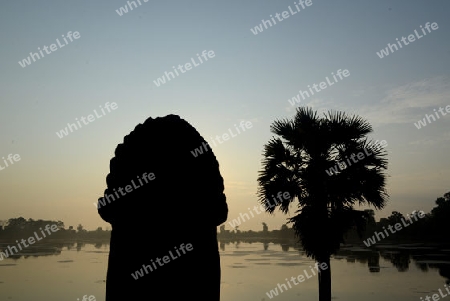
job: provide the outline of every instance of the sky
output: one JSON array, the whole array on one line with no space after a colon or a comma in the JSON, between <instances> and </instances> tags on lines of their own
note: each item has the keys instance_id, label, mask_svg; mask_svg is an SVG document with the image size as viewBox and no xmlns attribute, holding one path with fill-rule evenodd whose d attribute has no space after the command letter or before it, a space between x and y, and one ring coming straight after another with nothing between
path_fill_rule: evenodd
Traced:
<instances>
[{"instance_id":1,"label":"sky","mask_svg":"<svg viewBox=\"0 0 450 301\"><path fill-rule=\"evenodd\" d=\"M294 117L297 106L309 106L321 114L330 110L337 110L363 117L373 125L372 140L386 140L389 163L387 185L389 200L385 208L376 212L376 219L389 216L393 210L405 215L415 210L431 211L436 199L450 190L449 133L450 116L446 116L445 106L450 105L450 4L448 0L311 1L302 3L287 0L205 1L135 1L136 5L122 0L26 1L3 1L0 5L0 38L2 45L0 60L0 169L0 220L22 216L26 218L62 220L66 227L81 224L88 230L111 226L100 218L93 204L103 193L115 148L134 127L148 118L176 114L191 123L207 139L233 130L236 136L213 146L224 181L229 213L225 229L232 229L228 222L258 205L257 190L258 171L262 169L263 147L271 138L270 125L276 120ZM269 230L278 229L295 212L295 203L291 215L261 213L243 222L239 230L262 230L261 222L267 222ZM328 76L331 83L293 105L289 101L301 91L325 81ZM83 125L64 136L60 131L78 120ZM235 126L242 122L252 126L236 135ZM175 74L164 83L157 79L170 72ZM332 78L346 69L347 76ZM184 72L173 69L185 66Z\"/></svg>"}]
</instances>

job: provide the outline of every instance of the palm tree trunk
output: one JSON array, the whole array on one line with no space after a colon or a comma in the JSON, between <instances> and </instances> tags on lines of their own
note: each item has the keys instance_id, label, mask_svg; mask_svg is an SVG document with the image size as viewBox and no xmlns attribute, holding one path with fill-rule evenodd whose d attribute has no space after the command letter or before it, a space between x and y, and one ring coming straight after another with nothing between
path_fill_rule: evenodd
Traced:
<instances>
[{"instance_id":1,"label":"palm tree trunk","mask_svg":"<svg viewBox=\"0 0 450 301\"><path fill-rule=\"evenodd\" d=\"M329 257L326 259L318 261L319 267L318 282L319 280L319 301L331 301L331 276L330 263L330 259ZM319 268L325 263L328 268L324 269Z\"/></svg>"}]
</instances>

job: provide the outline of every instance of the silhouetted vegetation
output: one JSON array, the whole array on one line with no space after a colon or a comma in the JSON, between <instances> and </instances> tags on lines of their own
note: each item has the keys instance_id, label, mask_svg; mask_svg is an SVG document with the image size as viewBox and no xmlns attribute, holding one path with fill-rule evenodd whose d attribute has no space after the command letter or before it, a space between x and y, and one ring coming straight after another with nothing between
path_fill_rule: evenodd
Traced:
<instances>
[{"instance_id":1,"label":"silhouetted vegetation","mask_svg":"<svg viewBox=\"0 0 450 301\"><path fill-rule=\"evenodd\" d=\"M361 243L368 238L372 237L375 232L384 233L385 229L390 234L375 244L374 247L379 243L415 243L422 242L444 244L449 243L447 230L450 229L450 192L446 192L443 197L438 197L435 201L436 206L429 213L425 213L425 217L414 217L413 212L403 214L397 211L393 211L391 215L386 218L382 218L377 222L375 222L373 210L366 210L370 217L367 222L365 230L361 238L357 233L355 228L348 232L345 239L345 243ZM392 233L388 227L392 227L399 222L402 226L401 230ZM403 221L406 221L407 226L404 226ZM418 213L417 209L414 213Z\"/></svg>"},{"instance_id":2,"label":"silhouetted vegetation","mask_svg":"<svg viewBox=\"0 0 450 301\"><path fill-rule=\"evenodd\" d=\"M41 229L44 229L46 225L52 225L56 223L58 230L41 241L36 242L36 244L43 243L49 240L54 240L56 239L68 241L90 241L109 240L111 231L109 230L104 230L100 227L93 231L86 231L81 224L78 225L76 231L71 225L66 229L63 221L41 220L43 219L33 220L32 218L26 219L22 217L11 218L4 222L0 226L0 240L8 242L9 241L14 241L17 239L26 239L32 236L36 233L41 233Z\"/></svg>"},{"instance_id":3,"label":"silhouetted vegetation","mask_svg":"<svg viewBox=\"0 0 450 301\"><path fill-rule=\"evenodd\" d=\"M394 243L425 243L448 244L447 229L450 229L450 192L446 192L442 197L438 197L435 201L436 206L429 213L425 213L425 217L419 218L401 230L395 233L390 235L373 246L375 248L377 244ZM6 241L29 237L38 232L48 224L56 224L59 230L47 238L50 239L59 239L67 241L86 241L109 240L111 230L103 230L101 226L94 230L88 231L80 224L75 228L71 225L66 229L63 221L25 219L21 217L9 219L0 226L0 240ZM283 240L296 243L298 239L295 235L295 231L286 224L283 224L280 229L269 230L267 224L263 222L262 231L254 230L242 231L237 228L230 230L226 229L226 224L222 224L219 228L218 236L219 240L226 242L232 241L253 242L274 242L278 243ZM397 223L401 223L402 218L406 220L411 213L401 213L395 210L388 218L382 218L376 223L374 211L369 209L364 210L368 215L366 227L361 236L359 236L355 227L348 231L343 241L344 244L359 244L364 247L363 240L373 236L375 232L383 232L389 225L393 226Z\"/></svg>"},{"instance_id":4,"label":"silhouetted vegetation","mask_svg":"<svg viewBox=\"0 0 450 301\"><path fill-rule=\"evenodd\" d=\"M294 229L289 227L284 223L279 230L275 230L269 231L266 223L263 223L263 227L262 231L256 231L250 230L246 231L242 231L238 229L240 227L237 227L233 230L229 230L225 229L225 224L220 226L220 232L218 232L218 239L221 241L232 242L236 241L237 242L262 242L266 243L270 242L279 243L281 242L290 243L294 245L297 244L297 240Z\"/></svg>"},{"instance_id":5,"label":"silhouetted vegetation","mask_svg":"<svg viewBox=\"0 0 450 301\"><path fill-rule=\"evenodd\" d=\"M367 212L354 209L355 204L366 204L380 210L384 207L388 197L385 189L387 164L386 153L382 146L369 140L367 136L372 132L372 126L360 116L349 116L342 112L329 112L321 118L311 108L299 107L293 119L276 120L269 129L278 137L273 137L264 147L263 169L259 173L258 181L259 187L258 193L260 202L268 213L273 213L277 207L284 213L289 213L291 203L296 203L295 216L289 219L308 257L315 259L318 264L325 264L328 268L319 271L319 301L331 301L331 278L330 257L338 251L348 230L353 227L361 233L367 221ZM290 197L274 205L267 201L280 192L287 192Z\"/></svg>"},{"instance_id":6,"label":"silhouetted vegetation","mask_svg":"<svg viewBox=\"0 0 450 301\"><path fill-rule=\"evenodd\" d=\"M399 244L412 243L432 243L440 245L449 243L446 233L448 227L450 212L450 191L436 199L434 208L422 218L407 226L370 247L376 249L380 245L391 243ZM75 230L72 225L66 229L62 221L24 219L23 217L9 219L0 226L0 241L13 243L17 239L27 238L37 233L48 224L56 224L59 230L41 242L37 242L36 244L57 240L68 242L73 241L81 243L83 241L109 242L111 230L103 230L100 226L96 230L86 231L80 223ZM257 242L282 244L292 247L301 247L295 234L294 229L285 224L280 228L269 231L267 224L263 223L262 231L249 230L244 232L238 229L227 230L225 224L221 225L218 237L220 243L249 242ZM389 226L401 222L401 218L406 219L409 213L402 214L394 210L389 217L375 221L374 210L366 210L369 217L367 221L366 229L360 238L355 229L349 230L343 242L347 244L357 244L365 247L362 241L374 235L375 231L381 232ZM385 254L383 257L390 260L397 266L397 262L403 262L398 255ZM418 263L418 267L426 270L429 266ZM54 253L54 249L48 250L50 254Z\"/></svg>"}]
</instances>

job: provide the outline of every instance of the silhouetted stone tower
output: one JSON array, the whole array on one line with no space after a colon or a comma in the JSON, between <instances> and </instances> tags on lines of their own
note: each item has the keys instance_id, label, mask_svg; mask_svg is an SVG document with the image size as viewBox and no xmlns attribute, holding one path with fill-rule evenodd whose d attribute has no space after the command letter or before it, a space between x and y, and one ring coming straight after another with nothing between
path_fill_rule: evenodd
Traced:
<instances>
[{"instance_id":1,"label":"silhouetted stone tower","mask_svg":"<svg viewBox=\"0 0 450 301\"><path fill-rule=\"evenodd\" d=\"M100 198L98 212L103 220L111 224L112 228L106 287L106 301L125 300L180 300L189 299L215 301L220 299L220 262L217 239L217 226L226 221L228 212L223 182L218 163L211 149L195 157L191 151L202 146L205 141L197 131L186 121L175 115L170 115L163 117L149 118L142 124L138 124L132 132L124 137L124 142L118 145L110 162L110 172L106 178L107 187L104 198ZM191 249L186 250L187 244L191 244ZM183 243L185 252L181 252ZM136 274L139 270L143 275Z\"/></svg>"}]
</instances>

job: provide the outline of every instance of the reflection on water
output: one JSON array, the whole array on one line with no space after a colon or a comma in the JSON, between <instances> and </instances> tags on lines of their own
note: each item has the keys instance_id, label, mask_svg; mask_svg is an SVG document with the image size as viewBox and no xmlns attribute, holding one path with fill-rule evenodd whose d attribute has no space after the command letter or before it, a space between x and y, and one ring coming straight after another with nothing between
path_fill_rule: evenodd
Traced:
<instances>
[{"instance_id":1,"label":"reflection on water","mask_svg":"<svg viewBox=\"0 0 450 301\"><path fill-rule=\"evenodd\" d=\"M362 299L367 300L412 300L437 291L445 283L450 284L450 249L436 246L404 245L379 245L376 250L350 246L344 247L331 260L332 284L333 298L354 301ZM95 295L97 300L104 300L105 281L109 244L101 242L90 243L76 242L69 243L55 242L30 247L0 261L0 300L44 300L48 301L75 300L84 295ZM286 242L281 243L265 242L241 242L219 241L219 249L221 254L222 276L222 301L241 300L270 300L266 293L281 283L286 283L285 279L299 276L304 270L308 270L315 264L297 245ZM273 298L275 300L318 300L318 284L316 276L299 284ZM124 260L133 254L130 246L130 254L123 254ZM7 245L0 242L0 250L4 250Z\"/></svg>"},{"instance_id":2,"label":"reflection on water","mask_svg":"<svg viewBox=\"0 0 450 301\"><path fill-rule=\"evenodd\" d=\"M411 300L434 293L450 280L450 250L444 247L434 246L425 247L417 245L380 245L375 249L370 249L352 246L343 247L331 260L332 284L333 299L345 300L382 300L386 301ZM286 279L300 275L304 270L309 271L309 267L314 265L314 261L307 257L304 251L294 244L285 243L281 244L267 243L241 243L220 241L220 247L222 258L223 275L222 294L225 300L270 300L266 293L275 288L279 284L286 283ZM318 283L316 277L298 285L274 297L275 300L318 300ZM242 272L242 266L247 267L247 272ZM245 291L246 287L250 287L251 293ZM240 271L234 270L240 265Z\"/></svg>"},{"instance_id":3,"label":"reflection on water","mask_svg":"<svg viewBox=\"0 0 450 301\"><path fill-rule=\"evenodd\" d=\"M424 247L419 244L404 245L384 244L372 249L349 246L345 247L341 247L337 254L332 257L336 260L345 260L350 263L367 263L368 271L372 273L380 272L380 257L391 263L396 268L398 272L406 272L409 268L412 260L415 266L423 272L427 272L431 269L438 270L440 275L445 278L448 283L450 280L450 249L440 245ZM283 252L288 252L294 249L300 256L306 256L304 251L296 244L285 242L279 243L270 243L274 246L280 245ZM239 247L240 242L229 242L220 241L220 250L225 253L227 245L235 248ZM265 242L263 243L257 243L262 245L262 250L269 251L269 243Z\"/></svg>"}]
</instances>

